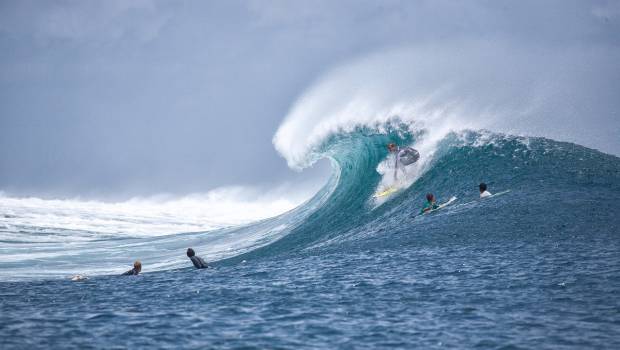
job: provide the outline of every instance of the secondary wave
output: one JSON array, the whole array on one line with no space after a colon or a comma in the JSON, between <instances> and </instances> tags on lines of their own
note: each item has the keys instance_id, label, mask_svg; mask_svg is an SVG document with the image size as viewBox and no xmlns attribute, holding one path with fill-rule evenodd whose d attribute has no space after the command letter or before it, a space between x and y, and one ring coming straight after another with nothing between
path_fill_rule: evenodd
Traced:
<instances>
[{"instance_id":1,"label":"secondary wave","mask_svg":"<svg viewBox=\"0 0 620 350\"><path fill-rule=\"evenodd\" d=\"M137 198L122 203L108 203L78 200L47 200L36 198L16 198L0 195L0 280L19 280L25 278L60 278L75 274L97 275L116 273L133 260L139 259L149 266L150 272L183 266L184 258L179 252L190 246L215 260L239 254L266 244L303 220L309 210L319 205L326 196L331 187L327 186L308 201L303 190L294 195L288 186L273 190L265 194L257 189L236 187L218 189L202 195L194 195L176 199L163 197ZM303 201L303 206L295 209Z\"/></svg>"}]
</instances>

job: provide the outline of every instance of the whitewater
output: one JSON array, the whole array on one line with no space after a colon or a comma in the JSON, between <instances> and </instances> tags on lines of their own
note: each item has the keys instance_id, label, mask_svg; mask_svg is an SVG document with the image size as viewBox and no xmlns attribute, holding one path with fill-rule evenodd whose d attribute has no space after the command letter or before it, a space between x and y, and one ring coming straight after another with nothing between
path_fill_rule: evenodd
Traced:
<instances>
[{"instance_id":1,"label":"whitewater","mask_svg":"<svg viewBox=\"0 0 620 350\"><path fill-rule=\"evenodd\" d=\"M224 191L181 199L137 199L121 203L0 197L0 333L4 346L95 347L176 347L180 339L194 347L241 348L250 344L257 348L537 348L617 348L620 344L619 293L620 287L620 157L593 149L600 141L581 131L579 116L567 112L558 99L586 100L578 86L584 55L544 50L528 52L478 43L461 46L398 49L364 57L331 70L315 82L294 103L273 137L274 146L293 169L302 170L319 162L329 162L332 171L324 186L311 195L286 189L271 197L257 194L250 200L242 197L246 190ZM403 190L381 201L372 195L390 183L393 169L385 146L391 142L419 149L421 157L402 180ZM428 191L443 201L455 195L457 202L433 214L417 216ZM212 269L195 271L183 253L189 246L214 265ZM143 262L143 274L134 278L119 277L137 258ZM486 181L491 192L504 194L481 200L476 186ZM592 54L584 59L605 61L619 58L617 51L601 55ZM85 274L90 278L82 283L68 280L72 274Z\"/></svg>"}]
</instances>

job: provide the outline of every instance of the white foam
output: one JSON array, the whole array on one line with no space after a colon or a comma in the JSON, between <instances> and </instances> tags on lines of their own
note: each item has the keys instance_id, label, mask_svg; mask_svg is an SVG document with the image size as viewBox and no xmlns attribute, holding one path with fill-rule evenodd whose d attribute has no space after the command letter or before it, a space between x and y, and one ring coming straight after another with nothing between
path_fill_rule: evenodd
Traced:
<instances>
[{"instance_id":1,"label":"white foam","mask_svg":"<svg viewBox=\"0 0 620 350\"><path fill-rule=\"evenodd\" d=\"M40 233L65 231L70 230L75 232L67 232L66 236L52 235L29 235L25 239L40 241L51 240L79 241L102 238L102 236L119 235L130 237L156 236L184 232L207 231L229 226L239 225L278 215L295 207L310 197L313 193L309 191L292 192L288 186L272 190L266 191L257 188L235 187L218 188L206 193L189 195L178 198L163 195L144 198L135 198L122 202L110 203L90 200L68 199L15 198L0 194L0 227L5 226L7 231L2 235L15 234L15 227L38 228Z\"/></svg>"},{"instance_id":2,"label":"white foam","mask_svg":"<svg viewBox=\"0 0 620 350\"><path fill-rule=\"evenodd\" d=\"M433 145L451 131L483 128L511 134L542 136L576 142L596 147L602 145L609 149L619 148L615 130L620 132L620 124L592 123L592 118L607 118L617 103L608 99L601 101L592 87L607 84L603 76L618 74L612 59L620 57L619 50L588 48L566 48L561 51L550 48L532 48L508 47L492 42L464 42L393 50L364 57L345 64L327 73L299 97L278 129L273 139L274 146L286 159L290 167L296 169L307 167L319 158L315 151L326 138L335 133L351 131L360 126L376 128L380 133L386 122L398 119L410 125L412 129L425 130L424 139L419 141L432 151ZM586 118L569 104L574 99L583 103L580 108L593 113Z\"/></svg>"},{"instance_id":3,"label":"white foam","mask_svg":"<svg viewBox=\"0 0 620 350\"><path fill-rule=\"evenodd\" d=\"M117 203L78 200L48 200L37 198L15 198L0 194L0 280L16 280L46 278L69 278L76 275L93 276L105 274L119 274L129 269L134 259L142 260L143 273L191 266L185 255L185 249L192 247L203 257L210 261L228 258L265 245L283 235L301 222L327 198L327 192L321 191L315 201L306 201L307 205L300 205L316 192L312 186L301 188L284 185L268 191L259 188L233 187L217 189L204 194L196 194L179 198L163 196L139 198ZM333 190L333 182L330 186L327 190Z\"/></svg>"}]
</instances>

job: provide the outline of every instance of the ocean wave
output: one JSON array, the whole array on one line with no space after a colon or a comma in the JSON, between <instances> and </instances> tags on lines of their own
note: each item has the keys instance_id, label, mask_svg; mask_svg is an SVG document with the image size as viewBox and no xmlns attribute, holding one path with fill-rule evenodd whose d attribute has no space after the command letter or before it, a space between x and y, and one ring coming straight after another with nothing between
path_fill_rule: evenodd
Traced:
<instances>
[{"instance_id":1,"label":"ocean wave","mask_svg":"<svg viewBox=\"0 0 620 350\"><path fill-rule=\"evenodd\" d=\"M9 211L4 205L1 233L6 239L0 245L0 278L5 280L29 278L56 278L76 274L96 275L118 273L135 259L140 259L149 271L167 270L188 266L183 251L190 246L210 260L225 264L289 254L311 254L316 250L344 249L348 244L365 250L366 241L387 231L424 230L424 219L411 227L412 216L419 211L425 193L432 192L442 201L455 195L458 199L454 209L478 199L476 184L483 181L490 184L492 191L510 189L512 203L503 200L506 209L540 197L539 193L550 193L583 191L594 186L602 186L611 193L620 193L620 160L616 157L577 145L543 138L514 136L482 130L465 130L447 133L443 138L432 142L432 154L426 154L426 148L421 147L421 162L408 169L411 184L382 203L375 203L372 195L387 177L380 171L389 157L385 146L388 142L421 145L425 135L423 129L413 132L405 125L389 121L379 128L359 127L352 131L333 134L317 150L317 156L330 159L334 171L326 185L310 199L284 214L242 225L190 233L179 229L185 225L200 225L200 221L186 222L181 215L197 215L190 213L157 215L156 219L136 214L123 216L111 209L89 223L94 231L61 223L64 215L91 215L107 205L98 203L87 209L74 207L66 203L57 208L53 205L34 207L33 215L25 205L19 210ZM146 235L118 235L119 230L128 223L142 229L160 224L176 231L165 233L150 232ZM467 215L467 211L446 209L444 213L454 215L437 215L435 220L458 220L459 215ZM106 233L98 227L107 221L116 223L116 229ZM36 216L37 225L14 225L21 220L30 220L28 214ZM140 201L133 201L126 213L140 207ZM55 227L49 227L54 220L59 224ZM282 209L274 202L272 208ZM189 208L196 202L188 202Z\"/></svg>"},{"instance_id":2,"label":"ocean wave","mask_svg":"<svg viewBox=\"0 0 620 350\"><path fill-rule=\"evenodd\" d=\"M539 52L522 52L489 42L395 50L366 57L328 73L298 99L273 137L274 146L293 169L303 169L324 158L332 164L332 173L324 187L314 194L291 196L290 187L264 195L261 191L235 188L182 198L135 199L121 203L0 197L0 279L56 278L74 274L98 275L119 273L136 258L150 271L170 270L188 265L182 251L190 246L209 259L226 263L290 254L309 254L318 249L368 249L369 244L390 244L384 233L425 230L425 221L434 220L435 225L467 214L462 210L447 210L431 219L420 218L413 228L412 215L417 214L426 192L433 192L440 200L457 196L459 205L477 200L477 183L488 182L493 190L510 190L510 202L504 201L503 213L525 208L521 204L541 198L540 193L582 193L599 185L614 195L620 192L620 162L617 157L579 145L550 139L559 135L558 139L593 141L580 135L579 127L585 118L564 112L554 95L557 85L583 76L564 74L580 67L584 55L562 55L544 47ZM385 146L391 142L419 149L421 160L409 167L400 192L377 202L372 194L390 184L391 161ZM562 100L577 96L583 100L585 86L563 94ZM614 51L604 59L618 57ZM574 81L566 86L582 86ZM555 198L548 194L546 204ZM597 74L596 66L588 74Z\"/></svg>"}]
</instances>

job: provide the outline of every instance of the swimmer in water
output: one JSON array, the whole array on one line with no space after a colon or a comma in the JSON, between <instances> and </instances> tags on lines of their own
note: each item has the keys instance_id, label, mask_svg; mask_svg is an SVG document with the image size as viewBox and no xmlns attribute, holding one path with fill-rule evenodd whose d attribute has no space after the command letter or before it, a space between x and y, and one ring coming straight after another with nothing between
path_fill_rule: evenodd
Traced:
<instances>
[{"instance_id":1,"label":"swimmer in water","mask_svg":"<svg viewBox=\"0 0 620 350\"><path fill-rule=\"evenodd\" d=\"M188 248L186 253L189 258L192 262L194 266L198 269L208 268L209 267L205 261L201 258L195 255L195 253L193 249L192 248Z\"/></svg>"},{"instance_id":2,"label":"swimmer in water","mask_svg":"<svg viewBox=\"0 0 620 350\"><path fill-rule=\"evenodd\" d=\"M141 262L139 261L135 261L133 267L134 268L122 274L123 275L139 275L139 274L141 271Z\"/></svg>"},{"instance_id":3,"label":"swimmer in water","mask_svg":"<svg viewBox=\"0 0 620 350\"><path fill-rule=\"evenodd\" d=\"M484 198L488 197L492 195L488 190L487 192L487 184L484 183L480 183L479 188L480 194L480 198Z\"/></svg>"}]
</instances>

